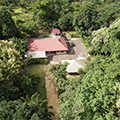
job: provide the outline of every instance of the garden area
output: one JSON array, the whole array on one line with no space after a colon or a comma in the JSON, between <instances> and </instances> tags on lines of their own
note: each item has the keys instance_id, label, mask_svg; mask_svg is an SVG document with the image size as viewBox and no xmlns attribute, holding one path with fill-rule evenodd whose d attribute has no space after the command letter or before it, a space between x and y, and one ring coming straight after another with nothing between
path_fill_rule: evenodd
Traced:
<instances>
[{"instance_id":1,"label":"garden area","mask_svg":"<svg viewBox=\"0 0 120 120\"><path fill-rule=\"evenodd\" d=\"M34 76L38 79L38 83L36 84L39 85L35 88L37 92L42 96L40 97L46 99L46 95L45 82L45 72L42 68L42 65L38 64L32 64L34 65L29 65L28 68L28 75L33 76Z\"/></svg>"},{"instance_id":2,"label":"garden area","mask_svg":"<svg viewBox=\"0 0 120 120\"><path fill-rule=\"evenodd\" d=\"M51 118L57 120L58 118L57 112L58 106L58 92L56 90L57 87L54 81L55 80L51 78L51 73L47 70L50 68L51 64L46 64L48 65L44 64L38 63L37 64L33 63L34 64L28 65L28 66L27 70L28 69L27 73L28 71L28 76L32 76L36 77L32 80L34 80L38 83L33 84L36 86L34 86L34 90L38 93L39 93L41 98L47 101L45 105L46 109L47 107L51 107L53 109L48 109L48 112L51 112L55 115Z\"/></svg>"}]
</instances>

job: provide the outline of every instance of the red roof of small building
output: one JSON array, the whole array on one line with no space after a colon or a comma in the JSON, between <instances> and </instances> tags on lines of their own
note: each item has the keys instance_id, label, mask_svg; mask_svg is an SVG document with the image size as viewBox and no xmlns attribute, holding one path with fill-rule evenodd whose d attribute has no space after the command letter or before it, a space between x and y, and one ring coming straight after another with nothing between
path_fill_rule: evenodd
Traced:
<instances>
[{"instance_id":1,"label":"red roof of small building","mask_svg":"<svg viewBox=\"0 0 120 120\"><path fill-rule=\"evenodd\" d=\"M65 41L64 38L32 38L28 39L28 52L31 51L67 51L68 49Z\"/></svg>"},{"instance_id":2,"label":"red roof of small building","mask_svg":"<svg viewBox=\"0 0 120 120\"><path fill-rule=\"evenodd\" d=\"M53 34L56 35L56 33L59 34L60 32L60 30L58 29L52 29Z\"/></svg>"}]
</instances>

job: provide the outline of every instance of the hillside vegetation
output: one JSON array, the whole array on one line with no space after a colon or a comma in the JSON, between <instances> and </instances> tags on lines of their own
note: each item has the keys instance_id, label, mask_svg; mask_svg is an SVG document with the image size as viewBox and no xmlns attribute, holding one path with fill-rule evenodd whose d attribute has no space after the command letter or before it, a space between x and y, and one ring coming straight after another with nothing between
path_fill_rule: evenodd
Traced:
<instances>
[{"instance_id":1,"label":"hillside vegetation","mask_svg":"<svg viewBox=\"0 0 120 120\"><path fill-rule=\"evenodd\" d=\"M14 119L21 120L50 120L53 113L48 112L46 104L46 96L40 93L45 93L44 86L41 80L44 80L43 72L41 69L41 73L37 72L40 75L32 74L28 71L27 61L24 57L24 55L27 50L27 41L25 40L25 36L34 37L38 34L40 29L45 30L51 31L52 28L58 28L61 30L70 31L76 31L77 35L81 37L83 42L88 49L88 53L94 57L94 61L87 61L85 68L79 70L79 77L75 78L68 79L66 76L66 64L59 64L51 66L50 70L52 73L56 83L58 87L59 99L59 119L62 120L119 120L120 118L120 17L120 4L119 0L1 0L0 3L0 119L5 120L10 120ZM39 88L39 85L43 87L40 92L34 88ZM33 69L30 66L28 70Z\"/></svg>"}]
</instances>

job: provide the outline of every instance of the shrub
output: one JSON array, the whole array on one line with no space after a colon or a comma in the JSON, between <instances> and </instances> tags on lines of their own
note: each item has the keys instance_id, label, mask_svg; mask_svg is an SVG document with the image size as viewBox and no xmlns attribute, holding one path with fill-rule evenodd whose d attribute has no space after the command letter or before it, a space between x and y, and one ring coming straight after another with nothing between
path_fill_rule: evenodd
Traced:
<instances>
[{"instance_id":1,"label":"shrub","mask_svg":"<svg viewBox=\"0 0 120 120\"><path fill-rule=\"evenodd\" d=\"M71 38L78 38L79 36L80 35L75 32L70 32L68 33Z\"/></svg>"},{"instance_id":2,"label":"shrub","mask_svg":"<svg viewBox=\"0 0 120 120\"><path fill-rule=\"evenodd\" d=\"M48 59L44 59L44 64L48 64L49 62L49 60Z\"/></svg>"},{"instance_id":3,"label":"shrub","mask_svg":"<svg viewBox=\"0 0 120 120\"><path fill-rule=\"evenodd\" d=\"M90 56L86 59L89 61L91 61L91 57Z\"/></svg>"},{"instance_id":4,"label":"shrub","mask_svg":"<svg viewBox=\"0 0 120 120\"><path fill-rule=\"evenodd\" d=\"M51 37L47 34L40 36L38 37L40 38L47 38Z\"/></svg>"},{"instance_id":5,"label":"shrub","mask_svg":"<svg viewBox=\"0 0 120 120\"><path fill-rule=\"evenodd\" d=\"M28 65L35 64L48 64L49 62L49 60L47 59L33 58L35 59L31 59L28 61Z\"/></svg>"}]
</instances>

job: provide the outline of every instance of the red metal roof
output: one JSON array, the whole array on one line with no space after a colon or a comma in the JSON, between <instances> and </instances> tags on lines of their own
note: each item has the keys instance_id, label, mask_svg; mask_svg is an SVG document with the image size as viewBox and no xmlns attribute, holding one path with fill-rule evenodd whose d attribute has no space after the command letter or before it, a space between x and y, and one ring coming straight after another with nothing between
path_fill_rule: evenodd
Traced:
<instances>
[{"instance_id":1,"label":"red metal roof","mask_svg":"<svg viewBox=\"0 0 120 120\"><path fill-rule=\"evenodd\" d=\"M65 41L64 38L32 38L28 39L28 52L31 51L67 51L68 49Z\"/></svg>"},{"instance_id":2,"label":"red metal roof","mask_svg":"<svg viewBox=\"0 0 120 120\"><path fill-rule=\"evenodd\" d=\"M60 32L60 30L58 29L52 29L53 34L55 35L56 33L59 34Z\"/></svg>"}]
</instances>

